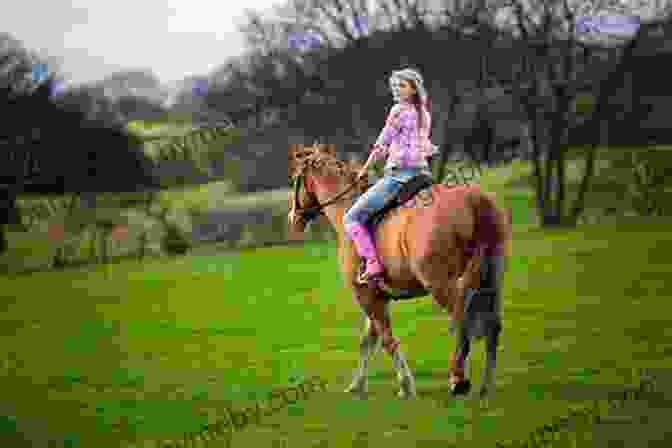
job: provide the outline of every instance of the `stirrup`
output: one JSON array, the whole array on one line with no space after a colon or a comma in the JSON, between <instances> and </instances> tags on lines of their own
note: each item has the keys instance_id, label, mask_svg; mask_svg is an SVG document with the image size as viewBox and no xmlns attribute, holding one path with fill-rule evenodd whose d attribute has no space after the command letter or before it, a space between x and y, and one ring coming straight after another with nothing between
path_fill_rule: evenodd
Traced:
<instances>
[{"instance_id":1,"label":"stirrup","mask_svg":"<svg viewBox=\"0 0 672 448\"><path fill-rule=\"evenodd\" d=\"M384 270L375 273L371 273L367 271L368 262L363 258L360 264L360 268L358 278L358 283L364 285L373 286L378 286L383 279L384 274Z\"/></svg>"},{"instance_id":2,"label":"stirrup","mask_svg":"<svg viewBox=\"0 0 672 448\"><path fill-rule=\"evenodd\" d=\"M359 284L365 284L370 286L373 284L379 283L383 278L383 272L376 273L360 272L358 279Z\"/></svg>"}]
</instances>

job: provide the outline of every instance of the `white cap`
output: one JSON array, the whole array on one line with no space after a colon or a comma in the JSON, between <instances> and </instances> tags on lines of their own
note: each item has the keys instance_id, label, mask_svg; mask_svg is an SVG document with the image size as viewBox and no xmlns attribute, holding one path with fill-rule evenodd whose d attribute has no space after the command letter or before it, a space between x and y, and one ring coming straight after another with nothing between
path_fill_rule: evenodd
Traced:
<instances>
[{"instance_id":1,"label":"white cap","mask_svg":"<svg viewBox=\"0 0 672 448\"><path fill-rule=\"evenodd\" d=\"M427 99L427 93L425 89L423 79L420 73L414 69L407 68L393 72L389 79L390 86L396 101L400 100L399 99L398 84L401 79L414 82L422 103L426 105Z\"/></svg>"}]
</instances>

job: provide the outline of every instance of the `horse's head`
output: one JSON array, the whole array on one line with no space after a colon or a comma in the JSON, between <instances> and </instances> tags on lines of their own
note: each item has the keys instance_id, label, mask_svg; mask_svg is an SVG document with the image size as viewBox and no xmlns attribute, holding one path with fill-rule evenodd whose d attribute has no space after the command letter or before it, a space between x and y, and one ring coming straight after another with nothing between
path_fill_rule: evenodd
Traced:
<instances>
[{"instance_id":1,"label":"horse's head","mask_svg":"<svg viewBox=\"0 0 672 448\"><path fill-rule=\"evenodd\" d=\"M356 172L352 170L353 164L348 165L336 158L335 145L320 144L316 142L312 146L298 145L290 145L289 162L289 178L292 188L289 199L289 227L292 232L303 232L307 224L321 214L323 204L329 204L329 199L337 195L353 183L355 179ZM357 186L361 193L368 184L368 180L364 177Z\"/></svg>"}]
</instances>

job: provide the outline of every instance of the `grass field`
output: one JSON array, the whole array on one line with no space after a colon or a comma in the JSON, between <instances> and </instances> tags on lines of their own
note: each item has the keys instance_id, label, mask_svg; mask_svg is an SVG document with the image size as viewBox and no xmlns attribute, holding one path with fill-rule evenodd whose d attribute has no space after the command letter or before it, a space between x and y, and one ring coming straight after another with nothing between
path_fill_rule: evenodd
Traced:
<instances>
[{"instance_id":1,"label":"grass field","mask_svg":"<svg viewBox=\"0 0 672 448\"><path fill-rule=\"evenodd\" d=\"M356 400L343 393L358 360L358 340L364 320L337 272L335 247L331 242L307 244L303 247L267 248L215 255L194 255L178 259L122 263L111 266L0 279L1 398L0 446L159 447L157 440L176 440L208 423L225 419L224 404L240 410L290 382L290 377L320 375L328 384L328 392L316 392L309 400L296 403L235 434L231 446L278 447L398 447L494 446L497 441L525 439L532 430L568 412L568 406L604 397L634 382L632 368L672 368L672 334L669 329L672 292L670 219L624 219L618 224L584 225L573 231L545 231L530 228L529 194L511 189L504 196L513 210L515 229L513 251L505 286L504 327L498 365L497 392L488 410L481 410L475 398L451 399L447 388L448 360L456 342L448 333L448 320L428 299L392 305L393 323L416 377L419 399L405 402L394 397L399 387L389 358L381 352L371 364L369 400ZM663 440L671 402L667 374L658 383L669 401L624 409L622 413L648 416L648 422L604 425L582 431L578 444L556 446L671 446ZM474 346L474 380L478 387L483 364L482 343ZM208 446L228 446L213 441Z\"/></svg>"}]
</instances>

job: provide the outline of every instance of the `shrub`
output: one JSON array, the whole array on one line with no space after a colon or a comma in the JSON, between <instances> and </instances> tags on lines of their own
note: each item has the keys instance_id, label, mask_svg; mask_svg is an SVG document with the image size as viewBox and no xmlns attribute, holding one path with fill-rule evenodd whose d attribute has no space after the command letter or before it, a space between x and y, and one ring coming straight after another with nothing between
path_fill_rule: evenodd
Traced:
<instances>
[{"instance_id":1,"label":"shrub","mask_svg":"<svg viewBox=\"0 0 672 448\"><path fill-rule=\"evenodd\" d=\"M190 244L176 225L172 224L166 224L166 232L161 241L162 249L167 253L173 255L185 255L191 247Z\"/></svg>"}]
</instances>

